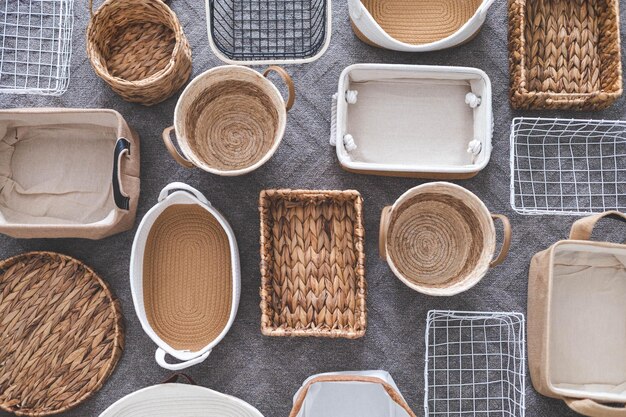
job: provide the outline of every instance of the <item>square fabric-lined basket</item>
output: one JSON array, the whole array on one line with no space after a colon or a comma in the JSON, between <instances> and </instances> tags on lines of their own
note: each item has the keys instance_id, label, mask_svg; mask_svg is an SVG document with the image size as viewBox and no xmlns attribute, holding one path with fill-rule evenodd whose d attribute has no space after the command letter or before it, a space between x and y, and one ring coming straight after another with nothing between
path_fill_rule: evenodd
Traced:
<instances>
[{"instance_id":1,"label":"square fabric-lined basket","mask_svg":"<svg viewBox=\"0 0 626 417\"><path fill-rule=\"evenodd\" d=\"M620 50L619 15L619 0L509 0L509 43L511 86L510 94L512 106L518 109L561 109L594 110L606 108L622 95L622 76Z\"/></svg>"},{"instance_id":2,"label":"square fabric-lined basket","mask_svg":"<svg viewBox=\"0 0 626 417\"><path fill-rule=\"evenodd\" d=\"M262 334L270 336L304 336L358 338L364 335L366 326L366 295L363 215L362 210L362 199L358 191L263 190L259 202L261 229L261 269L262 281L260 290L262 315L261 322Z\"/></svg>"}]
</instances>

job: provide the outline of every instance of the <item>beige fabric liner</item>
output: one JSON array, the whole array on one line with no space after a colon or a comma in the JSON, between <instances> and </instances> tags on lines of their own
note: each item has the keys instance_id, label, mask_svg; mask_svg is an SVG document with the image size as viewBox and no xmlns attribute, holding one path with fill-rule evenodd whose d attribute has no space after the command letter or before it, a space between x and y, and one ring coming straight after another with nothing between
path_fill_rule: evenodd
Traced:
<instances>
[{"instance_id":1,"label":"beige fabric liner","mask_svg":"<svg viewBox=\"0 0 626 417\"><path fill-rule=\"evenodd\" d=\"M357 102L348 106L346 132L352 135L358 148L350 153L352 161L387 164L426 165L471 165L471 155L467 153L468 143L474 139L474 110L465 104L465 95L471 91L470 81L460 80L429 80L381 80L362 82L350 81L350 89L358 91Z\"/></svg>"},{"instance_id":2,"label":"beige fabric liner","mask_svg":"<svg viewBox=\"0 0 626 417\"><path fill-rule=\"evenodd\" d=\"M399 41L415 45L430 43L443 39L457 32L466 22L472 18L483 0L362 0L363 4L372 16L387 34Z\"/></svg>"},{"instance_id":3,"label":"beige fabric liner","mask_svg":"<svg viewBox=\"0 0 626 417\"><path fill-rule=\"evenodd\" d=\"M583 246L568 245L556 248L554 258L554 273L550 317L551 336L549 341L550 379L555 388L589 392L620 394L626 398L626 249L605 249L595 252L585 251Z\"/></svg>"},{"instance_id":4,"label":"beige fabric liner","mask_svg":"<svg viewBox=\"0 0 626 417\"><path fill-rule=\"evenodd\" d=\"M0 212L7 223L50 224L80 224L97 222L107 217L115 207L112 192L112 172L115 142L117 138L116 129L93 124L16 125L9 121L3 121L0 126L2 137L0 141Z\"/></svg>"},{"instance_id":5,"label":"beige fabric liner","mask_svg":"<svg viewBox=\"0 0 626 417\"><path fill-rule=\"evenodd\" d=\"M143 295L146 314L149 324L158 336L174 349L179 350L199 351L217 338L226 326L230 317L233 291L231 268L231 255L228 237L218 220L205 209L196 205L176 204L166 208L155 221L149 233L144 254L143 277Z\"/></svg>"}]
</instances>

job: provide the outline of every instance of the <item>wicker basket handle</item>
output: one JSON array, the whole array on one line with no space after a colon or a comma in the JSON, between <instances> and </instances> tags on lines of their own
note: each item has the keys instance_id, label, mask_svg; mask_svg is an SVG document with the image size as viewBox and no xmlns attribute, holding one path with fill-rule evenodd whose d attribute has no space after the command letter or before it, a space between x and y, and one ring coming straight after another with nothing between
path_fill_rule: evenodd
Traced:
<instances>
[{"instance_id":1,"label":"wicker basket handle","mask_svg":"<svg viewBox=\"0 0 626 417\"><path fill-rule=\"evenodd\" d=\"M165 358L166 353L162 348L157 348L155 355L155 359L158 365L165 369L176 371L184 369L200 363L207 359L211 352L210 350L199 356L189 360L177 363L168 363Z\"/></svg>"},{"instance_id":2,"label":"wicker basket handle","mask_svg":"<svg viewBox=\"0 0 626 417\"><path fill-rule=\"evenodd\" d=\"M276 66L270 66L263 71L263 76L267 77L270 72L276 72L283 80L287 86L288 90L288 98L285 105L287 112L291 109L295 101L295 87L293 81L291 77L282 67Z\"/></svg>"},{"instance_id":3,"label":"wicker basket handle","mask_svg":"<svg viewBox=\"0 0 626 417\"><path fill-rule=\"evenodd\" d=\"M490 267L494 267L501 264L506 258L508 254L510 248L512 232L511 226L509 220L505 215L497 214L491 214L492 220L501 220L503 227L503 241L501 250L497 257L490 263Z\"/></svg>"},{"instance_id":4,"label":"wicker basket handle","mask_svg":"<svg viewBox=\"0 0 626 417\"><path fill-rule=\"evenodd\" d=\"M590 216L577 220L572 226L569 238L573 240L588 240L590 239L594 228L598 221L607 217L611 217L619 220L626 221L626 214L613 210Z\"/></svg>"},{"instance_id":5,"label":"wicker basket handle","mask_svg":"<svg viewBox=\"0 0 626 417\"><path fill-rule=\"evenodd\" d=\"M211 205L207 198L199 191L193 187L184 183L180 182L172 182L164 187L161 191L158 198L158 202L162 202L164 200L169 196L171 192L176 191L183 191L187 192L191 194L199 201L207 206L211 206Z\"/></svg>"},{"instance_id":6,"label":"wicker basket handle","mask_svg":"<svg viewBox=\"0 0 626 417\"><path fill-rule=\"evenodd\" d=\"M382 260L387 260L386 245L388 229L391 217L392 206L387 206L382 209L379 231L379 255Z\"/></svg>"},{"instance_id":7,"label":"wicker basket handle","mask_svg":"<svg viewBox=\"0 0 626 417\"><path fill-rule=\"evenodd\" d=\"M304 403L307 394L311 386L316 383L327 382L360 382L378 384L383 387L391 399L403 408L407 412L410 417L416 417L416 416L402 397L392 386L380 378L368 376L352 375L321 375L312 379L302 388L298 397L294 402L294 405L289 417L296 417L300 411Z\"/></svg>"},{"instance_id":8,"label":"wicker basket handle","mask_svg":"<svg viewBox=\"0 0 626 417\"><path fill-rule=\"evenodd\" d=\"M124 138L119 138L116 143L114 151L114 155L112 179L112 185L114 201L117 207L123 210L129 210L130 202L129 196L124 192L121 181L121 158L125 155L130 155L130 142Z\"/></svg>"},{"instance_id":9,"label":"wicker basket handle","mask_svg":"<svg viewBox=\"0 0 626 417\"><path fill-rule=\"evenodd\" d=\"M93 0L89 0L89 6L90 16L92 19L94 15L93 6ZM162 3L166 3L170 0L160 0L164 2Z\"/></svg>"},{"instance_id":10,"label":"wicker basket handle","mask_svg":"<svg viewBox=\"0 0 626 417\"><path fill-rule=\"evenodd\" d=\"M590 399L579 399L565 398L564 401L571 409L580 414L591 417L626 417L626 406L614 407L602 404Z\"/></svg>"},{"instance_id":11,"label":"wicker basket handle","mask_svg":"<svg viewBox=\"0 0 626 417\"><path fill-rule=\"evenodd\" d=\"M172 141L171 137L171 133L174 129L174 126L171 126L164 129L162 136L163 141L168 151L173 158L182 166L186 168L194 168L195 166L193 163L184 157L182 155L176 148Z\"/></svg>"}]
</instances>

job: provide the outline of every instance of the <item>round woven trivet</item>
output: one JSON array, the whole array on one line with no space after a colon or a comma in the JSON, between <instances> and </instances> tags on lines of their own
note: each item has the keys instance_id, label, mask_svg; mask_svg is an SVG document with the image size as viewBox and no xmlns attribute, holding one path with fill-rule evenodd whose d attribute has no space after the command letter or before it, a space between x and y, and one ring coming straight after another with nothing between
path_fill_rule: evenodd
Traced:
<instances>
[{"instance_id":1,"label":"round woven trivet","mask_svg":"<svg viewBox=\"0 0 626 417\"><path fill-rule=\"evenodd\" d=\"M448 195L436 193L423 193L408 199L395 209L389 228L387 240L387 252L399 272L410 281L419 286L439 288L447 287L466 278L469 272L475 268L481 258L484 244L482 225L472 209L458 198Z\"/></svg>"},{"instance_id":2,"label":"round woven trivet","mask_svg":"<svg viewBox=\"0 0 626 417\"><path fill-rule=\"evenodd\" d=\"M143 261L143 290L144 306L149 324L159 337L176 350L199 351L217 338L227 325L231 314L233 283L231 268L231 255L228 235L217 219L203 207L190 204L176 204L168 207L162 212L152 226L146 244Z\"/></svg>"},{"instance_id":3,"label":"round woven trivet","mask_svg":"<svg viewBox=\"0 0 626 417\"><path fill-rule=\"evenodd\" d=\"M18 415L31 416L44 416L63 412L81 403L98 390L113 371L122 353L124 342L123 319L119 302L114 298L107 285L96 273L79 261L64 255L48 252L32 252L10 258L0 263L0 379L0 408Z\"/></svg>"},{"instance_id":4,"label":"round woven trivet","mask_svg":"<svg viewBox=\"0 0 626 417\"><path fill-rule=\"evenodd\" d=\"M111 86L114 91L127 101L150 105L161 102L176 92L187 80L191 74L192 64L190 47L175 13L162 0L136 0L130 1L106 0L94 14L92 7L93 0L90 0L91 17L87 31L87 54L96 73Z\"/></svg>"},{"instance_id":5,"label":"round woven trivet","mask_svg":"<svg viewBox=\"0 0 626 417\"><path fill-rule=\"evenodd\" d=\"M247 168L264 158L277 140L276 136L279 126L279 115L272 100L262 88L249 82L230 79L212 85L191 104L186 116L185 122L189 148L198 158L212 168L226 171Z\"/></svg>"},{"instance_id":6,"label":"round woven trivet","mask_svg":"<svg viewBox=\"0 0 626 417\"><path fill-rule=\"evenodd\" d=\"M415 45L431 43L445 38L457 32L467 21L471 19L482 2L481 0L362 0L363 4L372 16L387 34L399 41Z\"/></svg>"}]
</instances>

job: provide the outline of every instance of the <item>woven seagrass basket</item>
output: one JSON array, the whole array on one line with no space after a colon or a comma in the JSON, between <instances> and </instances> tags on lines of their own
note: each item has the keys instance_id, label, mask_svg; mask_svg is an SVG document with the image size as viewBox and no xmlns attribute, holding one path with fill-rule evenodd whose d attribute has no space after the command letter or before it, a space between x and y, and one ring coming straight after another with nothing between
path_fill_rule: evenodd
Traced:
<instances>
[{"instance_id":1,"label":"woven seagrass basket","mask_svg":"<svg viewBox=\"0 0 626 417\"><path fill-rule=\"evenodd\" d=\"M163 101L180 89L190 76L192 67L191 49L176 15L162 0L106 0L94 14L92 0L90 0L91 17L87 30L87 53L96 74L109 84L114 91L127 101L149 105L153 105Z\"/></svg>"},{"instance_id":2,"label":"woven seagrass basket","mask_svg":"<svg viewBox=\"0 0 626 417\"><path fill-rule=\"evenodd\" d=\"M364 237L362 199L358 191L264 190L260 195L259 203L261 226L261 270L262 282L260 291L262 316L261 321L262 334L270 336L304 336L357 338L364 335L366 327L366 295Z\"/></svg>"},{"instance_id":3,"label":"woven seagrass basket","mask_svg":"<svg viewBox=\"0 0 626 417\"><path fill-rule=\"evenodd\" d=\"M505 216L491 213L477 196L460 186L444 182L433 182L414 187L402 195L394 204L384 209L381 218L379 243L381 257L387 261L394 274L409 287L419 292L430 295L443 296L454 295L467 290L478 283L491 267L495 267L505 260L510 246L511 232L509 221ZM503 223L503 240L501 252L495 259L496 243L495 218Z\"/></svg>"},{"instance_id":4,"label":"woven seagrass basket","mask_svg":"<svg viewBox=\"0 0 626 417\"><path fill-rule=\"evenodd\" d=\"M123 319L119 302L112 294L107 285L96 273L79 261L64 255L48 252L32 252L19 255L0 262L0 316L3 322L0 337L0 409L22 416L43 416L61 413L74 407L88 398L101 387L113 371L122 353L124 342Z\"/></svg>"},{"instance_id":5,"label":"woven seagrass basket","mask_svg":"<svg viewBox=\"0 0 626 417\"><path fill-rule=\"evenodd\" d=\"M619 20L619 0L509 0L509 59L511 83L510 96L512 107L519 109L555 109L596 110L608 107L622 95L622 79Z\"/></svg>"}]
</instances>

